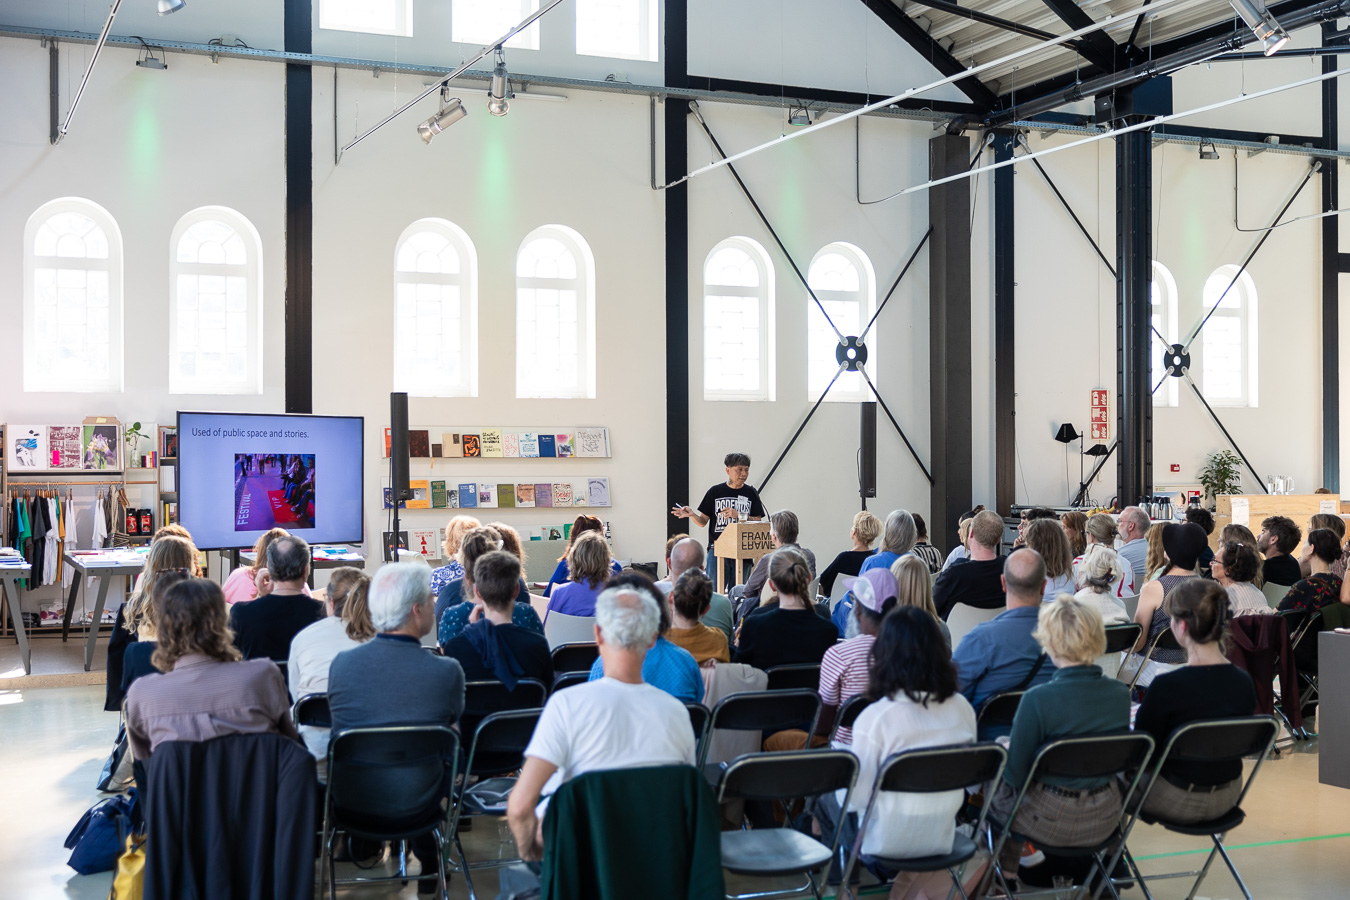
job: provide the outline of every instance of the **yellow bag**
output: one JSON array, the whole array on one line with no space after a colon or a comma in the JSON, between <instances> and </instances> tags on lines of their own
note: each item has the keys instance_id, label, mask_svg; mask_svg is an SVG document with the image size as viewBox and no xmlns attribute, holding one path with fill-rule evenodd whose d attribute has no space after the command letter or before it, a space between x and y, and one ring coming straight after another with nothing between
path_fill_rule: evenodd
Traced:
<instances>
[{"instance_id":1,"label":"yellow bag","mask_svg":"<svg viewBox=\"0 0 1350 900\"><path fill-rule=\"evenodd\" d=\"M108 900L140 900L143 894L144 876L146 859L145 848L145 835L127 834L125 841L125 849L118 859L112 890Z\"/></svg>"}]
</instances>

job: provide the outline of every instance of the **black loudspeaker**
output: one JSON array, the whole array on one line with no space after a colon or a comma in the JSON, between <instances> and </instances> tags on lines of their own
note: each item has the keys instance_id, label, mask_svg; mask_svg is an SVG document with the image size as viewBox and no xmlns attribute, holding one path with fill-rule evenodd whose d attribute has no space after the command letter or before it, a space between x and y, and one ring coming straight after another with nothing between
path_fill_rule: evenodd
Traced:
<instances>
[{"instance_id":1,"label":"black loudspeaker","mask_svg":"<svg viewBox=\"0 0 1350 900\"><path fill-rule=\"evenodd\" d=\"M858 470L860 494L862 498L876 498L876 470L877 402L862 402L860 406L860 445Z\"/></svg>"},{"instance_id":2,"label":"black loudspeaker","mask_svg":"<svg viewBox=\"0 0 1350 900\"><path fill-rule=\"evenodd\" d=\"M391 393L390 432L391 484L394 503L411 499L409 484L408 394L397 392Z\"/></svg>"}]
</instances>

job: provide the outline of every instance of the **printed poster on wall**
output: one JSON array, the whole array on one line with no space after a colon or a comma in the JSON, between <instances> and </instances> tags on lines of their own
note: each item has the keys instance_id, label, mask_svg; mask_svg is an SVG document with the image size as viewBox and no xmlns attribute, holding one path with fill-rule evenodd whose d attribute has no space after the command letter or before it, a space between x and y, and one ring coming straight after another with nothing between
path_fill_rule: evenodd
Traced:
<instances>
[{"instance_id":1,"label":"printed poster on wall","mask_svg":"<svg viewBox=\"0 0 1350 900\"><path fill-rule=\"evenodd\" d=\"M46 426L32 425L9 426L8 442L12 451L10 470L37 469L47 468L48 452L48 430Z\"/></svg>"},{"instance_id":2,"label":"printed poster on wall","mask_svg":"<svg viewBox=\"0 0 1350 900\"><path fill-rule=\"evenodd\" d=\"M82 428L77 425L51 426L48 430L48 447L51 469L78 469L82 467Z\"/></svg>"}]
</instances>

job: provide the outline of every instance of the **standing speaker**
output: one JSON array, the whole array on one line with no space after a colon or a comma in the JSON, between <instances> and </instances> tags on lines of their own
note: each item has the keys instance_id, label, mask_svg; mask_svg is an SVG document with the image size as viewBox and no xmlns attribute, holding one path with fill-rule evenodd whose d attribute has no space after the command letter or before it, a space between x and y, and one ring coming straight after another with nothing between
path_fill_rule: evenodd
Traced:
<instances>
[{"instance_id":1,"label":"standing speaker","mask_svg":"<svg viewBox=\"0 0 1350 900\"><path fill-rule=\"evenodd\" d=\"M409 484L408 402L408 393L396 392L391 394L390 433L391 483L394 503L411 499Z\"/></svg>"},{"instance_id":2,"label":"standing speaker","mask_svg":"<svg viewBox=\"0 0 1350 900\"><path fill-rule=\"evenodd\" d=\"M876 448L877 426L877 403L873 401L860 403L860 445L858 469L860 494L862 498L876 498Z\"/></svg>"}]
</instances>

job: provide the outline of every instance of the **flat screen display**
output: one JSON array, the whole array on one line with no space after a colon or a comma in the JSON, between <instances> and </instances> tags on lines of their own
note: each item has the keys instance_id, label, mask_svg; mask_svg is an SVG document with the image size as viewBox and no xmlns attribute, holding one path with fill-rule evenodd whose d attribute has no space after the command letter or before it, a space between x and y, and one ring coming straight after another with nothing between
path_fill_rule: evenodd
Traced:
<instances>
[{"instance_id":1,"label":"flat screen display","mask_svg":"<svg viewBox=\"0 0 1350 900\"><path fill-rule=\"evenodd\" d=\"M362 506L364 418L359 417L178 412L178 448L177 469L179 521L190 533L199 549L250 548L262 533L280 526L312 543L357 543L365 538Z\"/></svg>"}]
</instances>

